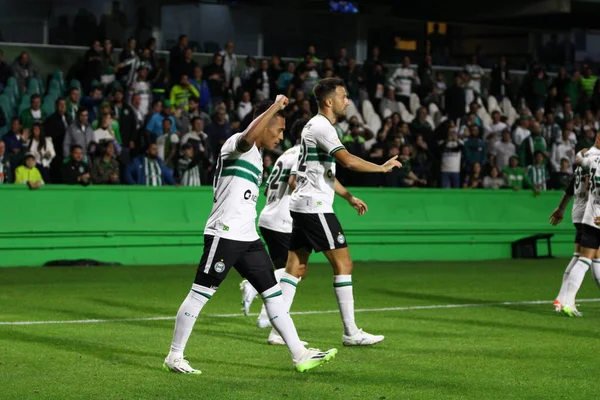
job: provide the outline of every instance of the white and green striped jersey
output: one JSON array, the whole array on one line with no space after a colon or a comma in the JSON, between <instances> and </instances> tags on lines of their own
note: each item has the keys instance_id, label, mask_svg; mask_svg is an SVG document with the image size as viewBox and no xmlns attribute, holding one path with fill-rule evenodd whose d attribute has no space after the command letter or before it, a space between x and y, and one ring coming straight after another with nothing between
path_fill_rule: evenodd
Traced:
<instances>
[{"instance_id":1,"label":"white and green striped jersey","mask_svg":"<svg viewBox=\"0 0 600 400\"><path fill-rule=\"evenodd\" d=\"M589 195L582 221L582 223L598 229L598 227L595 223L595 219L600 216L600 150L595 147L591 147L583 157L579 152L576 158L578 164L582 166L585 170L589 171L590 182Z\"/></svg>"},{"instance_id":2,"label":"white and green striped jersey","mask_svg":"<svg viewBox=\"0 0 600 400\"><path fill-rule=\"evenodd\" d=\"M589 171L582 166L577 166L574 173L574 198L572 210L572 223L581 223L583 219L589 195L586 185L586 179L589 175Z\"/></svg>"},{"instance_id":3,"label":"white and green striped jersey","mask_svg":"<svg viewBox=\"0 0 600 400\"><path fill-rule=\"evenodd\" d=\"M300 153L300 145L296 145L285 152L278 158L272 171L267 181L267 203L260 214L258 226L269 230L286 233L291 233L292 229L292 219L290 214L289 205L291 191L288 182L290 176L297 173L298 158Z\"/></svg>"},{"instance_id":4,"label":"white and green striped jersey","mask_svg":"<svg viewBox=\"0 0 600 400\"><path fill-rule=\"evenodd\" d=\"M333 125L323 114L317 114L307 123L302 132L300 154L297 169L297 185L290 199L290 211L302 213L333 213L333 208L336 167L336 162L333 156L336 152L345 148L340 141Z\"/></svg>"},{"instance_id":5,"label":"white and green striped jersey","mask_svg":"<svg viewBox=\"0 0 600 400\"><path fill-rule=\"evenodd\" d=\"M546 185L549 178L547 171L544 165L538 166L534 165L530 165L527 170L527 173L529 178L535 187L539 187L542 190L547 190Z\"/></svg>"},{"instance_id":6,"label":"white and green striped jersey","mask_svg":"<svg viewBox=\"0 0 600 400\"><path fill-rule=\"evenodd\" d=\"M204 234L240 241L254 241L260 239L256 230L256 205L259 194L259 187L261 183L263 169L261 152L254 144L247 152L239 152L237 144L239 139L243 133L237 133L229 138L222 146L216 165L213 187L214 193L213 207L205 228Z\"/></svg>"},{"instance_id":7,"label":"white and green striped jersey","mask_svg":"<svg viewBox=\"0 0 600 400\"><path fill-rule=\"evenodd\" d=\"M131 87L132 91L132 95L139 95L141 100L139 109L145 117L150 111L151 104L152 98L152 91L151 84L146 81L136 81Z\"/></svg>"},{"instance_id":8,"label":"white and green striped jersey","mask_svg":"<svg viewBox=\"0 0 600 400\"><path fill-rule=\"evenodd\" d=\"M145 186L162 186L162 171L160 165L156 159L152 160L145 156L144 160L145 182Z\"/></svg>"},{"instance_id":9,"label":"white and green striped jersey","mask_svg":"<svg viewBox=\"0 0 600 400\"><path fill-rule=\"evenodd\" d=\"M199 165L195 165L195 166L185 171L182 176L181 183L184 186L201 186L200 171L200 167Z\"/></svg>"}]
</instances>

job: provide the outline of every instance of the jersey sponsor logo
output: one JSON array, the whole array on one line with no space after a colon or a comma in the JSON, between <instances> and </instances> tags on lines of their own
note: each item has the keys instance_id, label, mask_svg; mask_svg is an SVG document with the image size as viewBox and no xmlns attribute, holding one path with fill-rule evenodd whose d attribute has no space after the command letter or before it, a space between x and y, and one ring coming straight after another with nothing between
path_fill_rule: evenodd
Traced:
<instances>
[{"instance_id":1,"label":"jersey sponsor logo","mask_svg":"<svg viewBox=\"0 0 600 400\"><path fill-rule=\"evenodd\" d=\"M345 237L342 233L338 234L337 238L337 242L340 244L344 244L345 242Z\"/></svg>"},{"instance_id":2,"label":"jersey sponsor logo","mask_svg":"<svg viewBox=\"0 0 600 400\"><path fill-rule=\"evenodd\" d=\"M246 190L243 196L245 200L250 200L256 203L257 201L257 195L253 195L251 191L250 190Z\"/></svg>"},{"instance_id":3,"label":"jersey sponsor logo","mask_svg":"<svg viewBox=\"0 0 600 400\"><path fill-rule=\"evenodd\" d=\"M222 273L225 269L225 264L221 261L218 262L214 264L214 268L215 272L220 273Z\"/></svg>"},{"instance_id":4,"label":"jersey sponsor logo","mask_svg":"<svg viewBox=\"0 0 600 400\"><path fill-rule=\"evenodd\" d=\"M316 204L318 206L322 206L323 205L322 201L317 201Z\"/></svg>"},{"instance_id":5,"label":"jersey sponsor logo","mask_svg":"<svg viewBox=\"0 0 600 400\"><path fill-rule=\"evenodd\" d=\"M222 230L225 231L229 231L229 226L223 225Z\"/></svg>"}]
</instances>

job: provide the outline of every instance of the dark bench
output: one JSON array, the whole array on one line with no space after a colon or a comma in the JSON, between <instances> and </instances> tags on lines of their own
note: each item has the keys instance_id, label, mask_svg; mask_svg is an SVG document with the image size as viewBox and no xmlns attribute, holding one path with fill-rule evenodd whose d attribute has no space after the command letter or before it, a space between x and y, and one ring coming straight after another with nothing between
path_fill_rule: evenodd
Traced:
<instances>
[{"instance_id":1,"label":"dark bench","mask_svg":"<svg viewBox=\"0 0 600 400\"><path fill-rule=\"evenodd\" d=\"M516 241L512 242L512 258L552 258L551 239L555 234L538 234L523 238ZM547 244L547 255L538 255L537 244L539 240L546 240Z\"/></svg>"}]
</instances>

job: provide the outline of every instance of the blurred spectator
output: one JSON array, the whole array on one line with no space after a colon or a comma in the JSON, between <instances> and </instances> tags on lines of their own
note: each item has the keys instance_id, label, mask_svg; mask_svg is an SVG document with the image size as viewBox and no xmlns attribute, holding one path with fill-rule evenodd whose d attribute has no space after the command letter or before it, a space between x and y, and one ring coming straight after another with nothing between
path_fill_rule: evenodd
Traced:
<instances>
[{"instance_id":1,"label":"blurred spectator","mask_svg":"<svg viewBox=\"0 0 600 400\"><path fill-rule=\"evenodd\" d=\"M0 91L3 91L7 84L8 79L11 75L11 73L9 65L3 60L4 54L2 50L0 50Z\"/></svg>"},{"instance_id":2,"label":"blurred spectator","mask_svg":"<svg viewBox=\"0 0 600 400\"><path fill-rule=\"evenodd\" d=\"M455 84L446 90L445 97L445 102L446 112L451 120L457 121L461 119L464 114L466 106L466 98L465 89L463 88L464 80L462 74L458 73L455 76Z\"/></svg>"},{"instance_id":3,"label":"blurred spectator","mask_svg":"<svg viewBox=\"0 0 600 400\"><path fill-rule=\"evenodd\" d=\"M71 121L75 120L77 116L77 112L79 108L80 104L80 92L79 88L75 87L68 88L67 95L66 104L67 108L66 111Z\"/></svg>"},{"instance_id":4,"label":"blurred spectator","mask_svg":"<svg viewBox=\"0 0 600 400\"><path fill-rule=\"evenodd\" d=\"M225 84L227 87L231 87L233 79L236 75L237 69L237 57L234 52L234 42L230 40L225 43L225 48L219 52L223 59L223 67L225 75Z\"/></svg>"},{"instance_id":5,"label":"blurred spectator","mask_svg":"<svg viewBox=\"0 0 600 400\"><path fill-rule=\"evenodd\" d=\"M91 87L91 83L94 81L99 81L102 73L102 61L103 63L102 54L102 48L99 40L94 40L90 48L86 52L84 56L84 73L82 81L83 88L87 93Z\"/></svg>"},{"instance_id":6,"label":"blurred spectator","mask_svg":"<svg viewBox=\"0 0 600 400\"><path fill-rule=\"evenodd\" d=\"M178 146L180 141L179 137L176 133L172 133L172 123L170 119L166 118L162 120L162 133L156 140L158 155L158 157L164 161L168 168L172 169L175 161L175 158L178 152Z\"/></svg>"},{"instance_id":7,"label":"blurred spectator","mask_svg":"<svg viewBox=\"0 0 600 400\"><path fill-rule=\"evenodd\" d=\"M411 161L412 171L417 177L420 180L425 181L424 185L431 182L432 178L433 157L428 144L424 139L423 135L416 135L413 157Z\"/></svg>"},{"instance_id":8,"label":"blurred spectator","mask_svg":"<svg viewBox=\"0 0 600 400\"><path fill-rule=\"evenodd\" d=\"M114 130L116 126L112 125L117 121L113 121L110 114L107 113L102 115L94 131L94 142L98 144L102 142L112 142L115 147L115 151L117 155L121 153L120 136L117 140L117 131Z\"/></svg>"},{"instance_id":9,"label":"blurred spectator","mask_svg":"<svg viewBox=\"0 0 600 400\"><path fill-rule=\"evenodd\" d=\"M2 137L2 139L6 145L6 152L9 154L16 154L21 152L23 148L24 144L29 138L29 133L27 130L23 131L21 121L19 117L13 117L11 124L11 130Z\"/></svg>"},{"instance_id":10,"label":"blurred spectator","mask_svg":"<svg viewBox=\"0 0 600 400\"><path fill-rule=\"evenodd\" d=\"M172 103L168 100L164 101L164 106L159 102L156 103L158 111L154 112L148 121L146 126L146 130L149 134L150 137L153 142L157 140L155 139L163 133L163 119L169 119L171 123L170 128L172 133L176 133L176 122L173 116L173 108Z\"/></svg>"},{"instance_id":11,"label":"blurred spectator","mask_svg":"<svg viewBox=\"0 0 600 400\"><path fill-rule=\"evenodd\" d=\"M182 146L182 157L178 160L177 169L177 177L180 184L184 186L201 186L201 171L200 156L195 151L194 147L190 142Z\"/></svg>"},{"instance_id":12,"label":"blurred spectator","mask_svg":"<svg viewBox=\"0 0 600 400\"><path fill-rule=\"evenodd\" d=\"M503 170L507 166L509 165L509 161L511 157L516 156L516 147L512 141L510 133L508 129L504 129L502 132L502 140L495 144L493 152L496 157L496 165L499 170Z\"/></svg>"},{"instance_id":13,"label":"blurred spectator","mask_svg":"<svg viewBox=\"0 0 600 400\"><path fill-rule=\"evenodd\" d=\"M470 63L465 65L465 71L468 75L469 79L469 88L473 90L477 95L482 95L481 80L484 75L483 69L479 63L477 55L472 55L470 59Z\"/></svg>"},{"instance_id":14,"label":"blurred spectator","mask_svg":"<svg viewBox=\"0 0 600 400\"><path fill-rule=\"evenodd\" d=\"M70 149L70 156L65 161L62 166L62 183L70 185L75 185L79 184L83 186L88 186L91 182L91 177L89 165L84 160L84 150L79 144L73 144Z\"/></svg>"},{"instance_id":15,"label":"blurred spectator","mask_svg":"<svg viewBox=\"0 0 600 400\"><path fill-rule=\"evenodd\" d=\"M178 84L174 85L171 89L170 98L171 102L175 108L179 108L183 109L187 111L189 109L188 104L189 98L193 96L194 97L199 98L200 94L196 88L189 83L189 76L185 73L180 74L180 80Z\"/></svg>"},{"instance_id":16,"label":"blurred spectator","mask_svg":"<svg viewBox=\"0 0 600 400\"><path fill-rule=\"evenodd\" d=\"M281 72L278 79L277 83L278 93L285 94L289 85L291 82L294 75L295 66L294 62L289 61L286 66L286 70Z\"/></svg>"},{"instance_id":17,"label":"blurred spectator","mask_svg":"<svg viewBox=\"0 0 600 400\"><path fill-rule=\"evenodd\" d=\"M496 167L492 167L490 170L489 175L483 179L483 188L488 189L499 189L503 188L506 184L505 180L499 175L499 169Z\"/></svg>"},{"instance_id":18,"label":"blurred spectator","mask_svg":"<svg viewBox=\"0 0 600 400\"><path fill-rule=\"evenodd\" d=\"M536 193L547 190L547 183L550 178L547 171L546 167L544 164L544 154L540 151L536 151L534 157L535 162L533 165L529 165L527 169L527 175L529 179L533 185L533 188Z\"/></svg>"},{"instance_id":19,"label":"blurred spectator","mask_svg":"<svg viewBox=\"0 0 600 400\"><path fill-rule=\"evenodd\" d=\"M369 82L373 80L373 76L375 73L376 68L376 64L382 65L380 58L380 51L378 46L374 46L371 51L371 55L367 58L363 64L363 73L364 71L366 81Z\"/></svg>"},{"instance_id":20,"label":"blurred spectator","mask_svg":"<svg viewBox=\"0 0 600 400\"><path fill-rule=\"evenodd\" d=\"M380 103L384 96L385 92L386 81L383 69L383 65L379 63L376 63L373 68L373 72L366 80L366 87L369 98L372 103L375 110L380 110Z\"/></svg>"},{"instance_id":21,"label":"blurred spectator","mask_svg":"<svg viewBox=\"0 0 600 400\"><path fill-rule=\"evenodd\" d=\"M548 89L548 94L546 99L545 100L544 107L542 111L555 113L554 112L560 107L560 100L558 96L558 92L556 87L551 85Z\"/></svg>"},{"instance_id":22,"label":"blurred spectator","mask_svg":"<svg viewBox=\"0 0 600 400\"><path fill-rule=\"evenodd\" d=\"M550 158L549 148L544 138L541 133L541 126L536 122L531 123L531 135L525 140L520 148L519 155L521 165L530 165L534 163L535 159L535 153L540 152L544 155L544 165L547 164L545 160Z\"/></svg>"},{"instance_id":23,"label":"blurred spectator","mask_svg":"<svg viewBox=\"0 0 600 400\"><path fill-rule=\"evenodd\" d=\"M583 91L589 98L591 98L595 88L597 81L597 77L593 73L591 67L586 67L583 72L583 76L581 79L581 83Z\"/></svg>"},{"instance_id":24,"label":"blurred spectator","mask_svg":"<svg viewBox=\"0 0 600 400\"><path fill-rule=\"evenodd\" d=\"M460 188L460 175L462 159L464 148L463 142L459 140L455 131L449 129L447 135L447 139L440 142L439 145L441 153L441 184L442 188Z\"/></svg>"},{"instance_id":25,"label":"blurred spectator","mask_svg":"<svg viewBox=\"0 0 600 400\"><path fill-rule=\"evenodd\" d=\"M137 133L137 123L134 111L130 106L124 103L124 94L122 89L116 88L113 92L113 99L111 105L111 115L114 115L114 119L119 128L120 142L122 145L121 156L126 158L121 158L122 161L127 164L129 163L129 152L134 149Z\"/></svg>"},{"instance_id":26,"label":"blurred spectator","mask_svg":"<svg viewBox=\"0 0 600 400\"><path fill-rule=\"evenodd\" d=\"M104 40L102 55L102 61L101 82L104 88L106 88L114 82L116 78L116 74L121 66L115 59L112 41L108 39Z\"/></svg>"},{"instance_id":27,"label":"blurred spectator","mask_svg":"<svg viewBox=\"0 0 600 400\"><path fill-rule=\"evenodd\" d=\"M433 128L427 119L428 115L427 109L424 107L420 107L417 111L416 118L412 122L410 128L411 133L416 134L421 134L425 137L426 141L431 140L433 132Z\"/></svg>"},{"instance_id":28,"label":"blurred spectator","mask_svg":"<svg viewBox=\"0 0 600 400\"><path fill-rule=\"evenodd\" d=\"M207 84L214 104L218 103L222 101L225 95L225 71L223 67L223 57L216 53L213 57L213 62L209 65L204 67L203 74L207 79Z\"/></svg>"},{"instance_id":29,"label":"blurred spectator","mask_svg":"<svg viewBox=\"0 0 600 400\"><path fill-rule=\"evenodd\" d=\"M48 117L44 122L43 129L47 137L51 139L53 144L57 144L54 148L56 155L50 163L50 177L49 182L56 183L60 183L60 166L66 154L63 153L63 144L67 130L73 121L67 111L67 104L65 98L60 98L56 100L56 112Z\"/></svg>"},{"instance_id":30,"label":"blurred spectator","mask_svg":"<svg viewBox=\"0 0 600 400\"><path fill-rule=\"evenodd\" d=\"M176 74L171 76L171 82L180 82L183 74L188 75L188 79L194 74L194 70L197 66L197 64L192 58L193 53L191 49L187 48L184 52L183 59Z\"/></svg>"},{"instance_id":31,"label":"blurred spectator","mask_svg":"<svg viewBox=\"0 0 600 400\"><path fill-rule=\"evenodd\" d=\"M363 84L364 78L362 73L359 68L356 64L356 60L354 58L350 58L345 66L340 67L339 75L345 82L348 93L349 98L357 105L359 104L359 90Z\"/></svg>"},{"instance_id":32,"label":"blurred spectator","mask_svg":"<svg viewBox=\"0 0 600 400\"><path fill-rule=\"evenodd\" d=\"M491 74L490 94L496 97L498 101L499 101L505 97L511 98L511 79L505 56L501 56L498 63L494 65L492 69Z\"/></svg>"},{"instance_id":33,"label":"blurred spectator","mask_svg":"<svg viewBox=\"0 0 600 400\"><path fill-rule=\"evenodd\" d=\"M148 114L150 106L152 102L152 89L151 85L147 80L148 69L144 65L138 68L136 81L130 86L129 94L132 99L135 95L139 96L140 100L139 107L137 107L143 116L144 117Z\"/></svg>"},{"instance_id":34,"label":"blurred spectator","mask_svg":"<svg viewBox=\"0 0 600 400\"><path fill-rule=\"evenodd\" d=\"M531 182L523 170L519 165L519 161L517 156L510 157L509 166L504 167L503 171L504 179L507 183L507 186L511 188L516 191L522 189L524 184L526 184L532 188Z\"/></svg>"},{"instance_id":35,"label":"blurred spectator","mask_svg":"<svg viewBox=\"0 0 600 400\"><path fill-rule=\"evenodd\" d=\"M14 182L13 170L11 162L9 158L6 153L6 146L4 141L0 139L0 184L10 183Z\"/></svg>"},{"instance_id":36,"label":"blurred spectator","mask_svg":"<svg viewBox=\"0 0 600 400\"><path fill-rule=\"evenodd\" d=\"M468 189L473 189L482 188L483 182L482 166L480 162L475 162L472 167L471 173L466 175L463 185L463 188Z\"/></svg>"},{"instance_id":37,"label":"blurred spectator","mask_svg":"<svg viewBox=\"0 0 600 400\"><path fill-rule=\"evenodd\" d=\"M566 96L566 87L570 80L566 67L564 66L560 68L557 78L556 76L550 85L557 88L557 94L559 101L563 101Z\"/></svg>"},{"instance_id":38,"label":"blurred spectator","mask_svg":"<svg viewBox=\"0 0 600 400\"><path fill-rule=\"evenodd\" d=\"M137 54L136 47L137 43L135 38L129 38L126 45L123 49L119 57L119 63L124 66L118 71L117 78L120 81L125 85L128 86L133 82L133 76L137 69L137 64L139 64L139 58Z\"/></svg>"},{"instance_id":39,"label":"blurred spectator","mask_svg":"<svg viewBox=\"0 0 600 400\"><path fill-rule=\"evenodd\" d=\"M26 149L27 153L33 155L36 162L36 166L40 172L45 183L51 183L50 170L50 164L56 155L52 139L51 137L47 137L40 123L36 123L32 126L30 138L24 146Z\"/></svg>"},{"instance_id":40,"label":"blurred spectator","mask_svg":"<svg viewBox=\"0 0 600 400\"><path fill-rule=\"evenodd\" d=\"M167 89L170 83L166 62L165 58L159 58L156 69L153 72L151 79L149 81L152 91L152 100L164 100L166 96Z\"/></svg>"},{"instance_id":41,"label":"blurred spectator","mask_svg":"<svg viewBox=\"0 0 600 400\"><path fill-rule=\"evenodd\" d=\"M181 145L191 144L194 148L194 152L198 159L198 164L200 165L202 182L208 182L208 173L211 169L214 162L213 159L213 152L208 141L208 135L203 130L203 123L202 119L197 117L192 120L192 130L183 136L181 140Z\"/></svg>"},{"instance_id":42,"label":"blurred spectator","mask_svg":"<svg viewBox=\"0 0 600 400\"><path fill-rule=\"evenodd\" d=\"M15 184L26 184L32 189L36 189L40 187L44 184L43 178L38 170L35 165L35 159L33 155L28 153L24 158L24 164L16 168L15 175Z\"/></svg>"},{"instance_id":43,"label":"blurred spectator","mask_svg":"<svg viewBox=\"0 0 600 400\"><path fill-rule=\"evenodd\" d=\"M104 141L101 145L102 156L94 158L91 174L92 183L97 184L119 184L119 164L115 157L115 149L113 141Z\"/></svg>"},{"instance_id":44,"label":"blurred spectator","mask_svg":"<svg viewBox=\"0 0 600 400\"><path fill-rule=\"evenodd\" d=\"M573 175L573 169L568 159L564 158L560 162L561 167L559 172L557 172L552 175L553 183L553 188L559 190L566 190L569 185Z\"/></svg>"},{"instance_id":45,"label":"blurred spectator","mask_svg":"<svg viewBox=\"0 0 600 400\"><path fill-rule=\"evenodd\" d=\"M583 89L581 83L581 75L579 71L575 70L572 74L571 79L567 83L565 87L565 99L568 98L572 109L577 109L579 105L583 95ZM564 111L565 118L569 118L568 113Z\"/></svg>"},{"instance_id":46,"label":"blurred spectator","mask_svg":"<svg viewBox=\"0 0 600 400\"><path fill-rule=\"evenodd\" d=\"M562 158L567 158L572 165L574 164L576 151L574 146L570 140L570 132L565 128L562 133L562 140L555 143L552 151L552 155L550 160L553 170L557 172L560 170L560 163Z\"/></svg>"},{"instance_id":47,"label":"blurred spectator","mask_svg":"<svg viewBox=\"0 0 600 400\"><path fill-rule=\"evenodd\" d=\"M17 81L17 84L23 95L27 90L27 83L30 78L37 78L37 71L34 69L31 61L28 52L24 51L20 53L20 54L12 65L12 69L13 75Z\"/></svg>"},{"instance_id":48,"label":"blurred spectator","mask_svg":"<svg viewBox=\"0 0 600 400\"><path fill-rule=\"evenodd\" d=\"M431 55L426 55L423 62L419 65L417 73L420 84L419 91L419 97L423 100L427 95L433 91L434 85L434 76L432 63L432 59Z\"/></svg>"},{"instance_id":49,"label":"blurred spectator","mask_svg":"<svg viewBox=\"0 0 600 400\"><path fill-rule=\"evenodd\" d=\"M237 111L239 120L243 120L247 115L252 112L253 107L251 101L250 94L248 91L244 91L242 95L242 98L238 105Z\"/></svg>"},{"instance_id":50,"label":"blurred spectator","mask_svg":"<svg viewBox=\"0 0 600 400\"><path fill-rule=\"evenodd\" d=\"M412 93L412 89L417 83L417 77L410 64L410 57L405 56L402 65L398 67L389 79L390 85L394 87L396 95L396 100L403 102L407 110L410 110L410 97Z\"/></svg>"},{"instance_id":51,"label":"blurred spectator","mask_svg":"<svg viewBox=\"0 0 600 400\"><path fill-rule=\"evenodd\" d=\"M546 141L547 145L551 147L556 141L560 140L561 136L561 129L559 125L555 122L554 113L551 111L547 111L545 117L545 121L542 127L542 136Z\"/></svg>"},{"instance_id":52,"label":"blurred spectator","mask_svg":"<svg viewBox=\"0 0 600 400\"><path fill-rule=\"evenodd\" d=\"M158 149L156 144L150 144L147 148L145 153L135 158L125 171L126 183L133 185L158 186L167 185L174 185L175 183L173 177L162 160L158 156Z\"/></svg>"},{"instance_id":53,"label":"blurred spectator","mask_svg":"<svg viewBox=\"0 0 600 400\"><path fill-rule=\"evenodd\" d=\"M45 120L47 116L44 110L41 109L41 96L38 94L33 94L30 99L30 109L23 111L20 116L24 129L31 129L34 123L41 123Z\"/></svg>"},{"instance_id":54,"label":"blurred spectator","mask_svg":"<svg viewBox=\"0 0 600 400\"><path fill-rule=\"evenodd\" d=\"M528 105L531 110L536 110L541 107L544 107L548 90L546 79L546 74L541 68L533 72L535 74L531 83L530 95L527 101Z\"/></svg>"},{"instance_id":55,"label":"blurred spectator","mask_svg":"<svg viewBox=\"0 0 600 400\"><path fill-rule=\"evenodd\" d=\"M581 136L580 140L578 140L575 150L580 151L585 148L590 148L594 146L596 133L588 124L584 128L584 132Z\"/></svg>"},{"instance_id":56,"label":"blurred spectator","mask_svg":"<svg viewBox=\"0 0 600 400\"><path fill-rule=\"evenodd\" d=\"M280 94L278 90L278 84L280 75L284 72L283 68L281 65L281 60L279 56L273 55L271 58L271 62L269 66L268 72L269 78L271 79L270 86L277 92L274 94Z\"/></svg>"},{"instance_id":57,"label":"blurred spectator","mask_svg":"<svg viewBox=\"0 0 600 400\"><path fill-rule=\"evenodd\" d=\"M242 86L245 90L251 90L249 86L250 86L250 80L252 76L256 70L256 60L252 57L248 56L245 62L245 66L242 71L240 76L241 80Z\"/></svg>"},{"instance_id":58,"label":"blurred spectator","mask_svg":"<svg viewBox=\"0 0 600 400\"><path fill-rule=\"evenodd\" d=\"M81 100L81 106L87 107L88 115L88 120L90 124L98 118L100 112L99 108L103 101L102 89L94 83L91 89L90 88L89 96L84 96Z\"/></svg>"},{"instance_id":59,"label":"blurred spectator","mask_svg":"<svg viewBox=\"0 0 600 400\"><path fill-rule=\"evenodd\" d=\"M177 81L179 77L178 74L182 69L184 61L184 54L186 49L188 48L189 40L187 35L180 35L178 39L177 45L173 47L170 51L169 58L169 73L171 77Z\"/></svg>"},{"instance_id":60,"label":"blurred spectator","mask_svg":"<svg viewBox=\"0 0 600 400\"><path fill-rule=\"evenodd\" d=\"M77 120L72 123L67 130L63 144L63 154L71 154L71 147L76 146L87 151L88 147L94 138L94 133L88 122L88 112L85 107L81 107L78 111Z\"/></svg>"},{"instance_id":61,"label":"blurred spectator","mask_svg":"<svg viewBox=\"0 0 600 400\"><path fill-rule=\"evenodd\" d=\"M485 162L487 158L487 151L484 140L480 136L480 128L476 125L471 125L469 129L469 133L465 142L464 143L464 148L465 158L464 162L465 166L465 171L469 173L473 170L475 163L479 163L481 167Z\"/></svg>"},{"instance_id":62,"label":"blurred spectator","mask_svg":"<svg viewBox=\"0 0 600 400\"><path fill-rule=\"evenodd\" d=\"M495 147L497 143L501 141L503 131L509 127L505 122L502 122L500 112L496 110L492 112L492 120L490 125L486 132L484 137L488 151L493 152Z\"/></svg>"},{"instance_id":63,"label":"blurred spectator","mask_svg":"<svg viewBox=\"0 0 600 400\"><path fill-rule=\"evenodd\" d=\"M530 117L527 115L522 115L519 120L518 125L513 132L513 138L515 145L519 148L522 144L531 134L529 129L530 121Z\"/></svg>"},{"instance_id":64,"label":"blurred spectator","mask_svg":"<svg viewBox=\"0 0 600 400\"><path fill-rule=\"evenodd\" d=\"M193 79L190 80L190 82L195 88L199 93L199 106L202 111L206 112L210 112L211 98L210 91L206 82L203 78L203 71L201 67L197 66L194 69Z\"/></svg>"},{"instance_id":65,"label":"blurred spectator","mask_svg":"<svg viewBox=\"0 0 600 400\"><path fill-rule=\"evenodd\" d=\"M209 140L214 153L215 158L219 153L222 146L225 142L233 133L231 127L226 118L227 114L224 106L217 109L215 115L215 119L214 123L207 127L206 132L208 135Z\"/></svg>"},{"instance_id":66,"label":"blurred spectator","mask_svg":"<svg viewBox=\"0 0 600 400\"><path fill-rule=\"evenodd\" d=\"M306 93L312 93L314 87L320 79L319 73L318 73L314 59L310 59L305 65L305 67L307 72L304 76L302 90Z\"/></svg>"}]
</instances>

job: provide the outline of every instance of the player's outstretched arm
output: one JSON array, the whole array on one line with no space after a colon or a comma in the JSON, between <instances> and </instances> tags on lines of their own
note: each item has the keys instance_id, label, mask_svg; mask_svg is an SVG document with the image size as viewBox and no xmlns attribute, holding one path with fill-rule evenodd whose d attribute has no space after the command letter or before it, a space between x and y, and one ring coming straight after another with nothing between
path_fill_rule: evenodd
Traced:
<instances>
[{"instance_id":1,"label":"player's outstretched arm","mask_svg":"<svg viewBox=\"0 0 600 400\"><path fill-rule=\"evenodd\" d=\"M562 197L558 207L552 212L549 218L550 224L556 226L562 221L564 214L565 209L567 205L573 196L574 194L574 186L575 178L574 175L571 179L569 184Z\"/></svg>"},{"instance_id":2,"label":"player's outstretched arm","mask_svg":"<svg viewBox=\"0 0 600 400\"><path fill-rule=\"evenodd\" d=\"M334 153L335 159L344 167L353 171L369 173L385 173L389 172L396 167L400 168L403 165L397 160L397 156L390 158L387 162L382 165L378 165L367 161L350 153L345 148Z\"/></svg>"},{"instance_id":3,"label":"player's outstretched arm","mask_svg":"<svg viewBox=\"0 0 600 400\"><path fill-rule=\"evenodd\" d=\"M353 208L357 210L359 215L362 215L369 210L368 209L367 205L361 200L353 196L336 178L335 183L334 189L336 194L348 201L348 202Z\"/></svg>"},{"instance_id":4,"label":"player's outstretched arm","mask_svg":"<svg viewBox=\"0 0 600 400\"><path fill-rule=\"evenodd\" d=\"M289 104L289 99L283 95L278 95L273 105L263 113L253 120L240 137L237 144L238 150L244 152L250 150L256 141L267 127L269 122L276 114L278 112L284 109Z\"/></svg>"}]
</instances>

